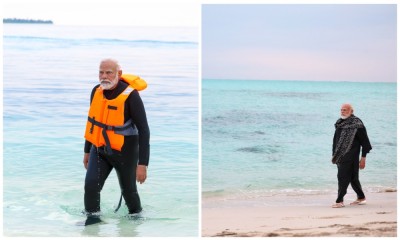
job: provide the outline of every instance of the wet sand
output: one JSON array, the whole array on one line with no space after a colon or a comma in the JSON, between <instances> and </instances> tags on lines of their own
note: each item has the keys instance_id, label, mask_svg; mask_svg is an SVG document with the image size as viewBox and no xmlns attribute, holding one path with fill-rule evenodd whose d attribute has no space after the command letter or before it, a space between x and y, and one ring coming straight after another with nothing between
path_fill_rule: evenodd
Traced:
<instances>
[{"instance_id":1,"label":"wet sand","mask_svg":"<svg viewBox=\"0 0 400 240\"><path fill-rule=\"evenodd\" d=\"M240 200L203 199L202 216L202 236L207 237L319 237L325 236L346 237L364 236L369 237L376 237L380 236L391 237L397 237L397 193L391 190L387 192L377 193L366 193L367 205L349 206L350 202L356 198L355 194L347 194L345 198L345 207L337 209L330 208L335 199L335 194L294 196L275 196L262 199Z\"/></svg>"}]
</instances>

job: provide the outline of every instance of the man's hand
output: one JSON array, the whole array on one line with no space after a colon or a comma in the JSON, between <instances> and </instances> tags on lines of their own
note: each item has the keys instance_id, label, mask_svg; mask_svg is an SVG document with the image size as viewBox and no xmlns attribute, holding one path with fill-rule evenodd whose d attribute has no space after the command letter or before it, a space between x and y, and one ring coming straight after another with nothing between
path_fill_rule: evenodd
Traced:
<instances>
[{"instance_id":1,"label":"man's hand","mask_svg":"<svg viewBox=\"0 0 400 240\"><path fill-rule=\"evenodd\" d=\"M86 170L88 166L89 157L89 153L84 153L83 163L85 168Z\"/></svg>"},{"instance_id":2,"label":"man's hand","mask_svg":"<svg viewBox=\"0 0 400 240\"><path fill-rule=\"evenodd\" d=\"M138 165L136 171L136 179L140 184L144 183L147 177L147 166L143 165Z\"/></svg>"},{"instance_id":3,"label":"man's hand","mask_svg":"<svg viewBox=\"0 0 400 240\"><path fill-rule=\"evenodd\" d=\"M361 157L361 159L359 163L359 167L360 169L364 169L366 164L366 157Z\"/></svg>"}]
</instances>

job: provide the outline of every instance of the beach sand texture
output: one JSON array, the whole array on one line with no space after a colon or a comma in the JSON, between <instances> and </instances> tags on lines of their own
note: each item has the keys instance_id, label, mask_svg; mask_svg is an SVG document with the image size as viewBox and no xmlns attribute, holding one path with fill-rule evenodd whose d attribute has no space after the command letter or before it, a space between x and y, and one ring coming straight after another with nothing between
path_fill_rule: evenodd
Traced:
<instances>
[{"instance_id":1,"label":"beach sand texture","mask_svg":"<svg viewBox=\"0 0 400 240\"><path fill-rule=\"evenodd\" d=\"M356 198L355 194L346 194L345 201L346 207L338 209L330 208L335 199L335 195L301 196L277 196L261 199L257 203L252 200L246 203L242 200L218 200L203 199L202 222L202 236L207 237L321 237L327 236L348 237L362 236L375 237L381 236L390 237L397 237L397 192L383 192L381 193L367 193L367 205L350 206L350 201ZM317 204L315 198L319 198Z\"/></svg>"}]
</instances>

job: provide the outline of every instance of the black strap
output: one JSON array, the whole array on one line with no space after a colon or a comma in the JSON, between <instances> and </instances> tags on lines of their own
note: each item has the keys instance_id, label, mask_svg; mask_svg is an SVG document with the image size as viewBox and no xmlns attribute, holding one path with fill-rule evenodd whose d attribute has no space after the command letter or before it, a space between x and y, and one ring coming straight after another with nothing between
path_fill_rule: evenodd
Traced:
<instances>
[{"instance_id":1,"label":"black strap","mask_svg":"<svg viewBox=\"0 0 400 240\"><path fill-rule=\"evenodd\" d=\"M121 194L118 206L117 207L114 211L115 214L119 209L121 205L122 199L122 192Z\"/></svg>"},{"instance_id":2,"label":"black strap","mask_svg":"<svg viewBox=\"0 0 400 240\"><path fill-rule=\"evenodd\" d=\"M114 130L112 131L118 130L122 131L127 129L131 127L132 121L130 118L124 125L120 126L112 126L104 124L95 120L95 118L88 117L88 121L94 125L95 125L101 128L106 128L106 130Z\"/></svg>"},{"instance_id":3,"label":"black strap","mask_svg":"<svg viewBox=\"0 0 400 240\"><path fill-rule=\"evenodd\" d=\"M102 134L106 143L106 153L110 155L113 153L109 139L106 131L108 130L112 130L113 131L118 130L122 131L127 129L131 127L131 124L132 122L130 118L123 126L112 126L104 124L95 120L95 118L88 117L88 120L91 124L92 122L91 132L94 125L95 125L103 129L102 132Z\"/></svg>"},{"instance_id":4,"label":"black strap","mask_svg":"<svg viewBox=\"0 0 400 240\"><path fill-rule=\"evenodd\" d=\"M104 127L102 133L103 136L105 140L106 144L106 153L110 155L112 155L113 152L112 151L111 145L106 131L107 129L108 128Z\"/></svg>"}]
</instances>

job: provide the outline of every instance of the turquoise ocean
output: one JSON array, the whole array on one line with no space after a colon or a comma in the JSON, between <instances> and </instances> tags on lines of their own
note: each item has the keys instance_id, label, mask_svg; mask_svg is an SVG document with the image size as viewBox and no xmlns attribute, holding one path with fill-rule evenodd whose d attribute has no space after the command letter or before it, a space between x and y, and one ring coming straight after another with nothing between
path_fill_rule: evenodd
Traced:
<instances>
[{"instance_id":1,"label":"turquoise ocean","mask_svg":"<svg viewBox=\"0 0 400 240\"><path fill-rule=\"evenodd\" d=\"M397 160L396 83L325 82L289 81L267 81L203 79L202 85L202 200L220 199L225 200L255 200L268 198L274 196L299 196L307 194L317 195L324 194L336 195L337 189L337 167L331 163L332 142L335 129L334 124L340 115L341 103L351 102L355 110L354 114L362 119L365 125L373 148L367 156L366 170L360 171L360 180L366 192L380 192L397 189ZM277 204L265 202L262 204ZM351 185L348 193L352 192Z\"/></svg>"},{"instance_id":2,"label":"turquoise ocean","mask_svg":"<svg viewBox=\"0 0 400 240\"><path fill-rule=\"evenodd\" d=\"M192 28L96 27L23 24L3 24L3 31L3 130L3 232L5 236L66 237L80 236L131 237L139 236L158 237L198 236L198 190L198 134L198 29ZM110 57L119 60L124 72L139 75L148 82L148 88L140 93L145 106L151 133L151 151L147 182L138 186L144 210L141 216L131 221L124 216L129 212L124 204L117 214L113 212L118 203L120 192L115 170L111 173L102 191L101 202L104 223L85 227L75 226L76 222L84 220L82 215L85 171L83 164L84 131L91 89L98 83L98 66L101 59Z\"/></svg>"}]
</instances>

